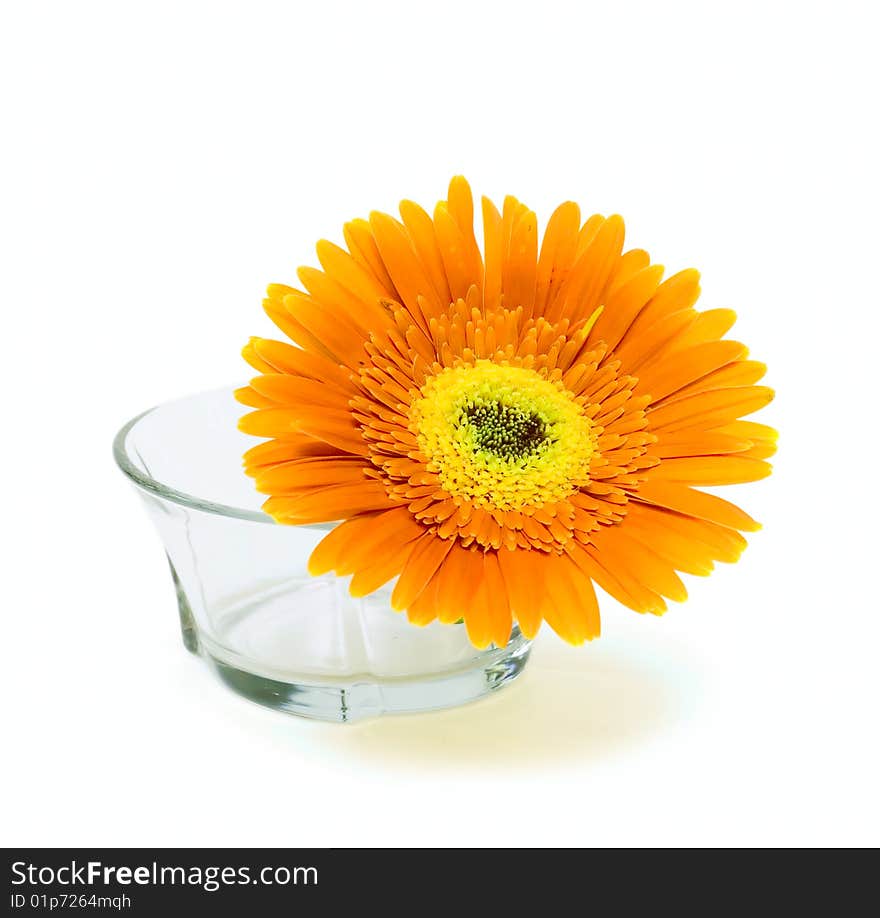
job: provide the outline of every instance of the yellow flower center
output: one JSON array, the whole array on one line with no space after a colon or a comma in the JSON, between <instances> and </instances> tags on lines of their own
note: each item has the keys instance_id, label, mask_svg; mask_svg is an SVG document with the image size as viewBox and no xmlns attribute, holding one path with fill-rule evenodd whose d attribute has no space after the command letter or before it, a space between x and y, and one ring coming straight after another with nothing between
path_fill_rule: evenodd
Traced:
<instances>
[{"instance_id":1,"label":"yellow flower center","mask_svg":"<svg viewBox=\"0 0 880 918\"><path fill-rule=\"evenodd\" d=\"M428 462L428 470L438 473L443 488L450 494L467 499L479 507L508 511L555 502L589 481L589 464L596 444L590 422L576 398L559 382L552 382L531 369L497 364L483 358L470 365L445 369L425 383L410 412L411 427Z\"/></svg>"}]
</instances>

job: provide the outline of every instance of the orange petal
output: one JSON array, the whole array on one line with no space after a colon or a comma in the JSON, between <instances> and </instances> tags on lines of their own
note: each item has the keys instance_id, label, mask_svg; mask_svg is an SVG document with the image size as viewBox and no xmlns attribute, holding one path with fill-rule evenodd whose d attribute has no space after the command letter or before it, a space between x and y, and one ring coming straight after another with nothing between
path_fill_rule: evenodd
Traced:
<instances>
[{"instance_id":1,"label":"orange petal","mask_svg":"<svg viewBox=\"0 0 880 918\"><path fill-rule=\"evenodd\" d=\"M474 211L473 196L469 184L463 176L458 175L451 179L448 190L447 201L448 210L464 238L466 246L470 252L470 258L482 267L482 261L474 230Z\"/></svg>"},{"instance_id":2,"label":"orange petal","mask_svg":"<svg viewBox=\"0 0 880 918\"><path fill-rule=\"evenodd\" d=\"M375 558L371 565L360 569L353 575L349 587L350 595L357 598L367 595L375 591L401 572L416 544L414 540L403 544L398 544L393 547L385 554Z\"/></svg>"},{"instance_id":3,"label":"orange petal","mask_svg":"<svg viewBox=\"0 0 880 918\"><path fill-rule=\"evenodd\" d=\"M302 458L329 457L339 457L344 455L330 445L301 434L292 434L289 438L277 439L260 443L246 451L243 457L245 467L249 474L255 474L258 470L280 463Z\"/></svg>"},{"instance_id":4,"label":"orange petal","mask_svg":"<svg viewBox=\"0 0 880 918\"><path fill-rule=\"evenodd\" d=\"M706 545L685 536L667 523L671 513L648 505L632 501L627 514L625 524L627 533L677 570L700 576L708 575L714 568L711 551Z\"/></svg>"},{"instance_id":5,"label":"orange petal","mask_svg":"<svg viewBox=\"0 0 880 918\"><path fill-rule=\"evenodd\" d=\"M664 281L630 326L623 342L628 346L635 343L633 339L638 339L649 328L673 314L690 309L697 302L700 293L699 274L695 269L686 269L671 276Z\"/></svg>"},{"instance_id":6,"label":"orange petal","mask_svg":"<svg viewBox=\"0 0 880 918\"><path fill-rule=\"evenodd\" d=\"M259 339L251 337L248 343L242 349L241 353L243 358L255 369L260 372L277 372L277 368L260 357L256 352L254 346L254 342Z\"/></svg>"},{"instance_id":7,"label":"orange petal","mask_svg":"<svg viewBox=\"0 0 880 918\"><path fill-rule=\"evenodd\" d=\"M778 433L773 427L757 422L745 420L739 420L716 429L717 432L736 437L740 437L754 441L764 441L775 442L778 438Z\"/></svg>"},{"instance_id":8,"label":"orange petal","mask_svg":"<svg viewBox=\"0 0 880 918\"><path fill-rule=\"evenodd\" d=\"M668 400L676 399L688 395L713 389L743 387L752 385L760 381L766 373L767 369L765 363L749 360L737 360L710 373L682 387L668 396Z\"/></svg>"},{"instance_id":9,"label":"orange petal","mask_svg":"<svg viewBox=\"0 0 880 918\"><path fill-rule=\"evenodd\" d=\"M564 282L573 263L577 245L577 237L580 224L580 209L575 202L565 202L556 209L549 219L541 245L536 274L536 287L534 309L535 315L541 315L555 293Z\"/></svg>"},{"instance_id":10,"label":"orange petal","mask_svg":"<svg viewBox=\"0 0 880 918\"><path fill-rule=\"evenodd\" d=\"M322 406L332 409L338 409L340 404L346 405L349 395L329 384L304 377L275 373L266 373L251 380L251 388L278 406L290 406L295 407L304 404L311 406Z\"/></svg>"},{"instance_id":11,"label":"orange petal","mask_svg":"<svg viewBox=\"0 0 880 918\"><path fill-rule=\"evenodd\" d=\"M296 460L289 462L276 464L269 468L261 470L255 475L257 491L274 496L295 495L299 492L343 484L354 485L367 482L366 471L373 467L362 458L353 456Z\"/></svg>"},{"instance_id":12,"label":"orange petal","mask_svg":"<svg viewBox=\"0 0 880 918\"><path fill-rule=\"evenodd\" d=\"M318 414L306 404L292 407L261 409L245 415L239 421L239 430L256 436L281 437L298 432L304 432L344 451L358 455L367 455L368 448L358 427L349 413L325 409Z\"/></svg>"},{"instance_id":13,"label":"orange petal","mask_svg":"<svg viewBox=\"0 0 880 918\"><path fill-rule=\"evenodd\" d=\"M319 260L327 276L341 286L353 297L362 304L362 316L351 316L361 323L368 317L367 329L374 330L373 323L380 328L390 323L388 315L380 304L389 297L384 285L377 280L374 275L342 248L326 240L320 240L316 247Z\"/></svg>"},{"instance_id":14,"label":"orange petal","mask_svg":"<svg viewBox=\"0 0 880 918\"><path fill-rule=\"evenodd\" d=\"M635 318L657 289L663 274L663 267L659 265L651 265L637 272L625 282L610 292L605 302L605 309L596 322L589 336L589 342L594 344L601 340L607 344L609 350L613 350L620 341Z\"/></svg>"},{"instance_id":15,"label":"orange petal","mask_svg":"<svg viewBox=\"0 0 880 918\"><path fill-rule=\"evenodd\" d=\"M427 533L418 539L399 578L391 597L391 606L396 610L401 611L407 608L419 595L426 586L451 549L453 542L449 539L442 539L431 533Z\"/></svg>"},{"instance_id":16,"label":"orange petal","mask_svg":"<svg viewBox=\"0 0 880 918\"><path fill-rule=\"evenodd\" d=\"M773 390L763 386L751 386L739 388L712 390L685 397L648 410L649 429L653 431L673 431L698 427L709 429L719 427L743 416L761 409L771 401L774 395Z\"/></svg>"},{"instance_id":17,"label":"orange petal","mask_svg":"<svg viewBox=\"0 0 880 918\"><path fill-rule=\"evenodd\" d=\"M411 201L403 201L400 205L400 214L418 258L437 295L438 301L448 303L453 302L432 219L423 208Z\"/></svg>"},{"instance_id":18,"label":"orange petal","mask_svg":"<svg viewBox=\"0 0 880 918\"><path fill-rule=\"evenodd\" d=\"M274 293L281 285L272 285L269 289L273 291L272 295L263 301L264 311L275 324L280 329L293 341L309 352L322 355L335 363L340 362L326 346L289 313L283 304L281 296ZM284 296L294 292L292 288L282 288L286 291Z\"/></svg>"},{"instance_id":19,"label":"orange petal","mask_svg":"<svg viewBox=\"0 0 880 918\"><path fill-rule=\"evenodd\" d=\"M624 252L616 263L608 284L608 296L612 295L640 271L650 266L650 255L643 249L632 249Z\"/></svg>"},{"instance_id":20,"label":"orange petal","mask_svg":"<svg viewBox=\"0 0 880 918\"><path fill-rule=\"evenodd\" d=\"M492 641L497 647L505 647L509 640L512 628L512 618L506 583L499 565L498 555L497 551L487 551L483 557L483 578L486 584L489 625L491 631Z\"/></svg>"},{"instance_id":21,"label":"orange petal","mask_svg":"<svg viewBox=\"0 0 880 918\"><path fill-rule=\"evenodd\" d=\"M392 552L399 546L413 541L425 533L425 528L416 521L407 507L399 507L372 515L369 529L359 531L356 541L349 545L343 555L337 557L336 570L341 575L356 573L359 569L370 567L376 560Z\"/></svg>"},{"instance_id":22,"label":"orange petal","mask_svg":"<svg viewBox=\"0 0 880 918\"><path fill-rule=\"evenodd\" d=\"M523 308L525 315L531 316L534 306L536 283L538 240L537 218L535 214L523 205L519 205L516 215L513 219L503 271L503 293L505 306L509 309Z\"/></svg>"},{"instance_id":23,"label":"orange petal","mask_svg":"<svg viewBox=\"0 0 880 918\"><path fill-rule=\"evenodd\" d=\"M600 303L600 299L622 250L625 231L623 219L618 215L611 215L599 228L586 250L574 266L560 298L564 300L565 305L563 314L567 314L573 323L592 314Z\"/></svg>"},{"instance_id":24,"label":"orange petal","mask_svg":"<svg viewBox=\"0 0 880 918\"><path fill-rule=\"evenodd\" d=\"M524 635L531 639L537 635L542 621L540 613L541 599L541 575L537 567L544 554L536 551L500 549L496 555L506 584L511 608Z\"/></svg>"},{"instance_id":25,"label":"orange petal","mask_svg":"<svg viewBox=\"0 0 880 918\"><path fill-rule=\"evenodd\" d=\"M752 446L752 440L728 435L717 431L685 430L669 433L663 433L657 443L649 446L650 454L664 459L680 457L703 456L744 452Z\"/></svg>"},{"instance_id":26,"label":"orange petal","mask_svg":"<svg viewBox=\"0 0 880 918\"><path fill-rule=\"evenodd\" d=\"M736 312L731 309L720 308L699 312L695 321L682 336L675 339L674 346L669 349L672 351L676 351L706 342L721 339L730 329L736 321Z\"/></svg>"},{"instance_id":27,"label":"orange petal","mask_svg":"<svg viewBox=\"0 0 880 918\"><path fill-rule=\"evenodd\" d=\"M327 522L346 518L369 511L389 508L395 505L388 497L383 484L368 478L365 482L323 488L293 497L272 497L263 504L264 511L280 522L293 523Z\"/></svg>"},{"instance_id":28,"label":"orange petal","mask_svg":"<svg viewBox=\"0 0 880 918\"><path fill-rule=\"evenodd\" d=\"M642 482L634 498L741 531L756 531L761 528L758 523L738 507L719 497L696 490L679 483L658 480Z\"/></svg>"},{"instance_id":29,"label":"orange petal","mask_svg":"<svg viewBox=\"0 0 880 918\"><path fill-rule=\"evenodd\" d=\"M772 470L771 466L763 461L736 455L673 458L667 459L645 473L648 480L663 480L701 486L708 486L743 483L760 480L768 476Z\"/></svg>"},{"instance_id":30,"label":"orange petal","mask_svg":"<svg viewBox=\"0 0 880 918\"><path fill-rule=\"evenodd\" d=\"M440 621L448 624L456 622L464 617L465 610L468 606L472 583L468 579L474 552L463 548L455 541L435 576L439 579L438 592L438 614Z\"/></svg>"},{"instance_id":31,"label":"orange petal","mask_svg":"<svg viewBox=\"0 0 880 918\"><path fill-rule=\"evenodd\" d=\"M652 403L658 402L685 386L728 364L745 356L747 348L739 342L727 340L704 343L677 353L674 359L644 367L639 374L638 392L651 394Z\"/></svg>"},{"instance_id":32,"label":"orange petal","mask_svg":"<svg viewBox=\"0 0 880 918\"><path fill-rule=\"evenodd\" d=\"M620 345L616 348L613 356L615 360L620 360L630 374L638 376L643 366L648 366L655 356L663 352L670 342L680 335L696 320L697 312L689 308L670 314L635 334L631 329L641 321L641 316L633 324Z\"/></svg>"},{"instance_id":33,"label":"orange petal","mask_svg":"<svg viewBox=\"0 0 880 918\"><path fill-rule=\"evenodd\" d=\"M591 580L571 560L567 555L548 555L541 567L545 575L542 584L544 595L542 606L543 617L554 631L567 642L576 645L599 636L600 632L599 610Z\"/></svg>"},{"instance_id":34,"label":"orange petal","mask_svg":"<svg viewBox=\"0 0 880 918\"><path fill-rule=\"evenodd\" d=\"M378 529L377 520L388 513L394 513L399 511L392 510L384 512L365 514L347 520L334 527L318 544L312 552L308 561L308 571L313 576L318 576L344 566L344 561L349 547L356 546L361 538Z\"/></svg>"},{"instance_id":35,"label":"orange petal","mask_svg":"<svg viewBox=\"0 0 880 918\"><path fill-rule=\"evenodd\" d=\"M582 546L571 542L566 545L566 552L579 567L608 594L626 606L640 613L662 614L666 609L666 604L662 597L635 579L627 567L614 566L607 555L603 556L593 545Z\"/></svg>"},{"instance_id":36,"label":"orange petal","mask_svg":"<svg viewBox=\"0 0 880 918\"><path fill-rule=\"evenodd\" d=\"M470 286L481 283L483 271L482 262L477 251L468 246L466 238L457 224L450 214L447 205L441 202L436 207L434 213L434 227L444 266L446 275L453 300L466 298Z\"/></svg>"},{"instance_id":37,"label":"orange petal","mask_svg":"<svg viewBox=\"0 0 880 918\"><path fill-rule=\"evenodd\" d=\"M466 600L464 604L463 615L469 639L474 646L481 649L489 646L494 638L487 583L483 573L483 551L465 550L463 558L464 562L463 567L464 578L462 588Z\"/></svg>"},{"instance_id":38,"label":"orange petal","mask_svg":"<svg viewBox=\"0 0 880 918\"><path fill-rule=\"evenodd\" d=\"M236 400L242 404L252 408L263 409L275 407L275 402L269 398L257 392L249 386L235 389L233 394Z\"/></svg>"},{"instance_id":39,"label":"orange petal","mask_svg":"<svg viewBox=\"0 0 880 918\"><path fill-rule=\"evenodd\" d=\"M655 545L660 553L667 541L680 552L693 553L695 565L711 565L711 561L730 563L737 560L747 545L745 539L737 532L728 528L666 509L633 501L629 506L627 517L629 525L635 525L640 535L649 535L648 545ZM681 571L689 568L675 564Z\"/></svg>"},{"instance_id":40,"label":"orange petal","mask_svg":"<svg viewBox=\"0 0 880 918\"><path fill-rule=\"evenodd\" d=\"M650 548L628 534L625 519L622 523L611 527L606 527L593 534L592 538L599 555L608 559L610 571L626 567L635 579L651 590L674 601L683 602L687 597L686 588L669 563L664 560Z\"/></svg>"},{"instance_id":41,"label":"orange petal","mask_svg":"<svg viewBox=\"0 0 880 918\"><path fill-rule=\"evenodd\" d=\"M390 300L400 302L401 298L387 270L373 236L372 229L368 221L361 219L356 219L344 225L343 232L346 244L353 258L372 275L375 280L383 289Z\"/></svg>"},{"instance_id":42,"label":"orange petal","mask_svg":"<svg viewBox=\"0 0 880 918\"><path fill-rule=\"evenodd\" d=\"M503 223L502 218L494 204L488 198L483 197L482 202L485 262L483 286L484 305L486 309L496 309L501 302L503 261L505 241L503 237Z\"/></svg>"},{"instance_id":43,"label":"orange petal","mask_svg":"<svg viewBox=\"0 0 880 918\"><path fill-rule=\"evenodd\" d=\"M436 572L423 591L407 608L407 617L410 623L419 626L424 626L437 619L438 611L438 600L439 578Z\"/></svg>"},{"instance_id":44,"label":"orange petal","mask_svg":"<svg viewBox=\"0 0 880 918\"><path fill-rule=\"evenodd\" d=\"M336 362L356 369L364 356L365 334L347 319L343 310L333 311L309 296L299 291L294 291L284 296L283 305L293 320L301 325L332 356Z\"/></svg>"},{"instance_id":45,"label":"orange petal","mask_svg":"<svg viewBox=\"0 0 880 918\"><path fill-rule=\"evenodd\" d=\"M413 320L422 327L423 331L427 331L427 323L423 316L418 301L419 296L423 296L430 307L432 314L438 314L448 304L441 302L417 256L404 226L386 214L375 212L370 215L370 223L380 254L392 280Z\"/></svg>"},{"instance_id":46,"label":"orange petal","mask_svg":"<svg viewBox=\"0 0 880 918\"><path fill-rule=\"evenodd\" d=\"M249 346L264 367L255 367L263 372L282 373L330 382L347 391L351 388L350 371L343 371L339 365L322 356L288 344L270 339L252 337Z\"/></svg>"}]
</instances>

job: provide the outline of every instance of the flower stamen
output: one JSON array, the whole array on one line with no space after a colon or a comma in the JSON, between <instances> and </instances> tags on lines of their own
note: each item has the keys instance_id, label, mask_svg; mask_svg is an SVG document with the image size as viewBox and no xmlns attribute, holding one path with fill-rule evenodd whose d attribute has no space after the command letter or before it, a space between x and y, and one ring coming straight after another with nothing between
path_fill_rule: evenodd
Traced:
<instances>
[{"instance_id":1,"label":"flower stamen","mask_svg":"<svg viewBox=\"0 0 880 918\"><path fill-rule=\"evenodd\" d=\"M473 428L473 440L476 448L512 462L517 462L539 451L540 447L547 442L547 428L545 422L537 413L524 411L517 407L504 404L498 401L471 403L464 408L461 422Z\"/></svg>"},{"instance_id":2,"label":"flower stamen","mask_svg":"<svg viewBox=\"0 0 880 918\"><path fill-rule=\"evenodd\" d=\"M445 491L485 509L514 510L558 501L589 481L590 460L595 448L595 432L580 403L564 386L529 368L496 363L488 359L479 359L473 363L445 369L428 380L410 411L410 425L428 462L428 469L436 472Z\"/></svg>"}]
</instances>

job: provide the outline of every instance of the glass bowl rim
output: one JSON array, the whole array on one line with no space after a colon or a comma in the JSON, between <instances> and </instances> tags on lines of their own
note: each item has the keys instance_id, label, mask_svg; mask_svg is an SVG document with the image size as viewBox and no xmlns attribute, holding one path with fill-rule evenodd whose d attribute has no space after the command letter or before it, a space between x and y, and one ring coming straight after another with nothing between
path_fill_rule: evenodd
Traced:
<instances>
[{"instance_id":1,"label":"glass bowl rim","mask_svg":"<svg viewBox=\"0 0 880 918\"><path fill-rule=\"evenodd\" d=\"M122 426L113 439L113 456L118 467L137 487L162 499L199 511L247 521L277 525L276 521L266 513L216 502L176 489L146 473L136 466L129 454L126 444L128 435L141 420L164 407L177 401L224 392L233 392L234 386L225 386L192 394L160 403L138 414ZM298 528L327 531L335 527L335 522L312 524L302 524Z\"/></svg>"}]
</instances>

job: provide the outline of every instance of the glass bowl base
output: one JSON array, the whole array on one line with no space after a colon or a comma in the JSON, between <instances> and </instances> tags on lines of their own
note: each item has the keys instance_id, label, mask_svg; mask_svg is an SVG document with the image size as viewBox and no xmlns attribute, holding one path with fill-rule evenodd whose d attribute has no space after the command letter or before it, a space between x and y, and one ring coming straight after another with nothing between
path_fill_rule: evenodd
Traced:
<instances>
[{"instance_id":1,"label":"glass bowl base","mask_svg":"<svg viewBox=\"0 0 880 918\"><path fill-rule=\"evenodd\" d=\"M200 631L190 622L185 594L178 588L182 635L185 647L204 657L226 686L250 700L273 709L313 719L345 723L386 714L422 712L461 705L491 694L516 679L527 663L531 644L516 630L506 646L479 651L469 644L464 626L435 623L424 627L415 626L389 607L387 590L359 599L349 597L344 581L331 577L293 577L215 608L213 636Z\"/></svg>"},{"instance_id":2,"label":"glass bowl base","mask_svg":"<svg viewBox=\"0 0 880 918\"><path fill-rule=\"evenodd\" d=\"M453 707L477 700L506 686L523 671L529 652L527 647L520 653L515 653L491 665L477 665L465 670L431 678L414 678L395 681L353 681L344 683L279 681L236 668L206 653L206 658L223 682L240 695L266 707L312 719L342 723L349 723L386 714L416 713Z\"/></svg>"}]
</instances>

